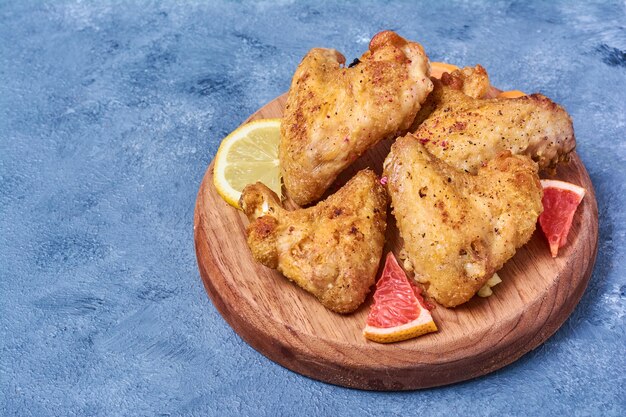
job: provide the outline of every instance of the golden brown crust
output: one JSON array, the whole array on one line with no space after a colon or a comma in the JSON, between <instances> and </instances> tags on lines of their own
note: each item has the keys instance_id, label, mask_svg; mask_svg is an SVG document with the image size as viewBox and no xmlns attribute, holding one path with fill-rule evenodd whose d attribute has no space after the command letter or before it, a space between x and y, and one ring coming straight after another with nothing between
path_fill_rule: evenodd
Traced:
<instances>
[{"instance_id":1,"label":"golden brown crust","mask_svg":"<svg viewBox=\"0 0 626 417\"><path fill-rule=\"evenodd\" d=\"M242 193L241 206L251 223L248 227L248 244L255 259L268 267L277 269L288 278L317 297L325 307L339 313L353 312L364 300L375 278L382 252L386 223L387 195L375 174L369 170L362 170L343 187L325 200L310 208L287 211L279 204L276 195L261 183L247 186Z\"/></svg>"},{"instance_id":2,"label":"golden brown crust","mask_svg":"<svg viewBox=\"0 0 626 417\"><path fill-rule=\"evenodd\" d=\"M420 44L407 41L393 32L386 31L378 34L372 39L369 50L364 53L357 65L351 68L342 67L346 60L338 51L330 49L314 48L305 56L294 74L281 124L281 140L279 148L280 169L287 193L298 205L305 205L319 199L340 173L368 149L383 139L395 136L408 129L422 103L433 87L428 75L429 69L428 59Z\"/></svg>"},{"instance_id":3,"label":"golden brown crust","mask_svg":"<svg viewBox=\"0 0 626 417\"><path fill-rule=\"evenodd\" d=\"M486 70L480 64L474 67L465 67L450 73L446 72L442 74L441 79L431 78L433 85L433 89L426 99L414 120L409 131L413 132L417 130L420 124L425 120L443 103L450 102L459 96L455 94L450 97L446 94L449 91L461 92L469 97L476 98L483 98L491 86Z\"/></svg>"},{"instance_id":4,"label":"golden brown crust","mask_svg":"<svg viewBox=\"0 0 626 417\"><path fill-rule=\"evenodd\" d=\"M515 156L507 152L501 153L479 170L477 176L461 172L433 156L415 137L408 135L397 140L384 163L384 174L388 179L387 186L398 228L405 243L405 249L416 273L416 278L427 285L427 292L437 301L448 308L467 302L502 265L515 254L515 250L527 242L535 229L537 218L542 210L541 200L542 192L535 164L526 156Z\"/></svg>"},{"instance_id":5,"label":"golden brown crust","mask_svg":"<svg viewBox=\"0 0 626 417\"><path fill-rule=\"evenodd\" d=\"M475 173L479 167L503 151L509 150L514 154L527 155L539 164L539 169L553 169L560 161L568 160L569 154L575 149L575 138L571 119L564 109L545 96L537 94L515 98L477 99L467 95L465 86L482 83L474 80L481 78L476 70L473 76L461 75L464 70L441 81L435 80L433 91L418 114L413 127L414 135L437 157L459 169ZM474 86L466 89L479 93L481 88ZM459 81L463 85L459 91Z\"/></svg>"},{"instance_id":6,"label":"golden brown crust","mask_svg":"<svg viewBox=\"0 0 626 417\"><path fill-rule=\"evenodd\" d=\"M446 86L461 91L466 95L473 98L484 98L490 86L490 82L486 71L481 65L477 65L474 67L465 67L461 69L458 69L450 73L444 72L441 77L441 83Z\"/></svg>"}]
</instances>

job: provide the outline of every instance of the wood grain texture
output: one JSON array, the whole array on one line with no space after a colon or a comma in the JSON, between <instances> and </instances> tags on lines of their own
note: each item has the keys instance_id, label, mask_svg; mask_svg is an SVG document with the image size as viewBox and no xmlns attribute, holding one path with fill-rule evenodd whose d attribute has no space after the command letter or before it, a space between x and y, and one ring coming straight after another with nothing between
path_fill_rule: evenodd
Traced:
<instances>
[{"instance_id":1,"label":"wood grain texture","mask_svg":"<svg viewBox=\"0 0 626 417\"><path fill-rule=\"evenodd\" d=\"M385 345L364 340L362 330L371 300L371 294L361 308L351 315L343 316L328 311L314 298L278 273L255 262L251 256L244 237L247 220L243 214L225 203L213 187L213 163L207 170L197 197L194 220L194 234L199 270L208 294L221 315L247 343L272 360L294 371L312 378L347 387L375 390L408 390L444 385L483 375L507 365L541 344L556 331L571 313L585 290L595 262L598 238L598 214L595 196L589 176L578 156L574 154L570 163L559 168L556 178L582 185L588 192L575 215L567 246L561 249L557 259L551 258L547 242L539 228L528 243L498 273L504 281L494 288L494 295L485 299L475 297L469 302L452 310L439 306L432 312L440 332L403 342ZM337 188L359 169L368 166L379 173L392 141L385 141L369 151L340 177L333 188ZM247 120L280 117L286 100L283 95L264 106ZM392 250L397 254L400 248L398 232L390 212L385 251Z\"/></svg>"}]
</instances>

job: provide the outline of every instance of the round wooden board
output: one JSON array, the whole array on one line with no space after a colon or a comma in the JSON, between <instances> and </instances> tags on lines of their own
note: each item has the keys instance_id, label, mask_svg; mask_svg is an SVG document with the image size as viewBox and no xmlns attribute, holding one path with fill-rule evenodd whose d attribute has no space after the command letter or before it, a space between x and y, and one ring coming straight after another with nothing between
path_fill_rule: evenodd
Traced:
<instances>
[{"instance_id":1,"label":"round wooden board","mask_svg":"<svg viewBox=\"0 0 626 417\"><path fill-rule=\"evenodd\" d=\"M338 315L327 310L314 298L278 273L254 262L246 245L245 231L248 221L242 213L224 202L213 187L213 163L209 166L200 188L195 208L194 225L196 252L200 273L209 296L223 317L246 342L272 360L296 372L325 382L353 388L376 390L408 390L444 385L483 375L509 364L542 343L556 331L571 313L585 290L594 265L597 250L598 228L597 206L591 181L581 160L574 154L570 163L559 168L556 177L583 186L587 193L576 213L567 245L560 250L558 259L551 258L547 243L539 228L528 243L498 273L504 281L494 288L494 295L485 299L477 297L456 309L434 308L433 315L440 331L411 340L388 345L378 344L364 339L362 331L371 301L371 294L361 308L351 315ZM369 166L379 173L391 142L386 140L357 161L337 182L337 187L359 169ZM286 98L283 94L251 116L248 120L281 117ZM399 249L398 232L390 213L385 252L392 250L397 254Z\"/></svg>"}]
</instances>

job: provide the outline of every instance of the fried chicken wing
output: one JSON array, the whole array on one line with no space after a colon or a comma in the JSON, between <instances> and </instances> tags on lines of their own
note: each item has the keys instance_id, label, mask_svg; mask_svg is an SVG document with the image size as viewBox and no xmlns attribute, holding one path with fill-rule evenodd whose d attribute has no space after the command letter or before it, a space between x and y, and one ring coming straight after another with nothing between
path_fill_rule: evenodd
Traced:
<instances>
[{"instance_id":1,"label":"fried chicken wing","mask_svg":"<svg viewBox=\"0 0 626 417\"><path fill-rule=\"evenodd\" d=\"M429 61L420 44L408 41L391 31L378 33L371 41L368 49L354 66L344 67L345 57L336 50L315 48L306 55L298 67L293 78L281 124L281 137L279 152L281 173L287 194L299 205L305 205L319 199L340 173L368 149L383 139L393 137L409 128L422 103L433 88L429 75Z\"/></svg>"},{"instance_id":2,"label":"fried chicken wing","mask_svg":"<svg viewBox=\"0 0 626 417\"><path fill-rule=\"evenodd\" d=\"M443 103L452 100L445 95L447 91L454 90L460 91L467 96L474 98L484 98L490 90L490 82L486 71L480 64L474 67L466 67L452 71L451 73L445 72L441 75L440 81L434 80L437 87L435 90L435 83L433 90L423 103L410 129L413 133L425 119ZM446 87L442 89L442 85Z\"/></svg>"},{"instance_id":3,"label":"fried chicken wing","mask_svg":"<svg viewBox=\"0 0 626 417\"><path fill-rule=\"evenodd\" d=\"M526 156L514 156L506 151L491 160L474 175L460 171L433 156L424 146L410 134L396 141L384 163L384 174L387 178L387 186L398 228L418 281L427 284L427 293L445 307L453 307L468 301L503 264L515 254L516 250L527 242L535 230L537 219L542 210L542 191L535 163Z\"/></svg>"},{"instance_id":4,"label":"fried chicken wing","mask_svg":"<svg viewBox=\"0 0 626 417\"><path fill-rule=\"evenodd\" d=\"M466 94L480 94L484 85L484 79L479 72L463 69L467 74L458 73L442 77L442 81L434 80L434 88L423 108L416 118L414 134L427 148L431 153L455 167L473 173L482 165L503 151L510 151L514 154L527 155L539 164L539 169L552 169L560 162L568 159L568 155L575 147L575 139L572 122L567 112L560 106L543 95L537 94L516 98L501 98L485 99L472 97Z\"/></svg>"},{"instance_id":5,"label":"fried chicken wing","mask_svg":"<svg viewBox=\"0 0 626 417\"><path fill-rule=\"evenodd\" d=\"M254 258L265 266L276 269L298 285L318 298L325 307L340 314L354 311L364 300L375 278L382 252L386 225L387 195L373 171L363 170L358 173L343 187L325 200L312 207L288 211L283 208L277 195L260 182L244 188L240 201L240 206L251 222L247 229L247 241Z\"/></svg>"},{"instance_id":6,"label":"fried chicken wing","mask_svg":"<svg viewBox=\"0 0 626 417\"><path fill-rule=\"evenodd\" d=\"M450 73L446 72L441 75L441 82L445 85L457 90L461 91L466 95L473 98L484 98L490 87L490 82L486 70L480 64L473 67L466 67L453 71Z\"/></svg>"}]
</instances>

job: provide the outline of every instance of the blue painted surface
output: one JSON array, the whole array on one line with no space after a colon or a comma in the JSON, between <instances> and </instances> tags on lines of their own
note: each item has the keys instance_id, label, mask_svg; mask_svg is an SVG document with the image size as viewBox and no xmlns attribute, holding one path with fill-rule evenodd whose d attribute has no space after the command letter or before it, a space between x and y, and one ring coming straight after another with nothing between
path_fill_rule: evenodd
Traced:
<instances>
[{"instance_id":1,"label":"blue painted surface","mask_svg":"<svg viewBox=\"0 0 626 417\"><path fill-rule=\"evenodd\" d=\"M310 0L301 2L107 2L55 1L1 2L0 10L0 416L111 415L343 415L368 416L391 415L625 415L626 219L626 7L623 2L595 3L460 2L455 4L378 2L337 4ZM485 65L496 86L542 92L564 105L574 118L579 150L596 188L600 214L599 258L588 289L571 318L547 343L506 368L482 378L442 388L408 393L371 393L341 388L310 380L278 366L246 345L219 315L207 297L197 272L192 235L193 208L199 183L221 140L253 111L287 89L295 66L311 46L336 47L350 60L366 49L370 36L387 27L422 43L433 60Z\"/></svg>"}]
</instances>

